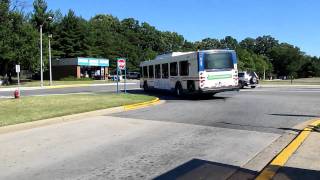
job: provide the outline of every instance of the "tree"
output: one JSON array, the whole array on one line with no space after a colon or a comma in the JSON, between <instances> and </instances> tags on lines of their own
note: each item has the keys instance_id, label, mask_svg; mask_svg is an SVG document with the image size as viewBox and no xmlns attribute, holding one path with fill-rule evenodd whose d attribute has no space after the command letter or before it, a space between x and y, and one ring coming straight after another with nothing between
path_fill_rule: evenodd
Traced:
<instances>
[{"instance_id":1,"label":"tree","mask_svg":"<svg viewBox=\"0 0 320 180\"><path fill-rule=\"evenodd\" d=\"M68 14L62 19L60 24L59 24L56 32L54 33L55 35L52 46L54 50L53 52L53 56L56 57L67 58L83 56L87 56L88 54L89 47L88 46L88 33L87 22L83 19L79 17L77 17L73 11L69 10Z\"/></svg>"},{"instance_id":2,"label":"tree","mask_svg":"<svg viewBox=\"0 0 320 180\"><path fill-rule=\"evenodd\" d=\"M254 52L257 54L265 55L267 56L269 55L269 51L274 47L278 45L279 45L279 41L274 38L268 35L268 36L257 37L255 41L255 45Z\"/></svg>"},{"instance_id":3,"label":"tree","mask_svg":"<svg viewBox=\"0 0 320 180\"><path fill-rule=\"evenodd\" d=\"M230 36L226 36L224 39L220 40L221 46L224 49L229 49L236 50L238 47L239 46L237 40L234 38Z\"/></svg>"},{"instance_id":4,"label":"tree","mask_svg":"<svg viewBox=\"0 0 320 180\"><path fill-rule=\"evenodd\" d=\"M300 49L289 44L285 43L281 43L281 44L272 48L269 53L272 61L271 61L274 67L274 69L278 76L289 76L292 78L291 79L297 76L298 71L302 65L303 63L303 55L304 55L300 50Z\"/></svg>"},{"instance_id":5,"label":"tree","mask_svg":"<svg viewBox=\"0 0 320 180\"><path fill-rule=\"evenodd\" d=\"M239 43L239 44L241 48L245 49L252 52L256 52L256 40L252 38L247 38L243 40Z\"/></svg>"},{"instance_id":6,"label":"tree","mask_svg":"<svg viewBox=\"0 0 320 180\"><path fill-rule=\"evenodd\" d=\"M262 36L255 39L251 38L246 38L239 43L235 38L228 36L220 40L212 38L206 38L200 41L192 42L185 40L183 36L175 32L165 31L160 31L153 26L145 22L140 23L139 21L133 18L126 18L121 21L118 18L111 15L97 15L93 17L88 21L78 16L71 10L64 16L59 10L54 12L48 9L48 6L45 0L33 0L34 12L27 17L23 12L22 8L18 8L19 4L12 3L10 0L0 0L0 75L11 77L14 73L14 64L20 63L23 69L27 69L35 73L39 72L40 67L39 58L39 26L43 25L44 37L43 35L44 64L47 65L47 33L53 33L52 46L52 50L53 58L61 58L85 56L110 59L110 64L111 68L115 68L115 58L120 57L127 58L127 67L131 70L137 70L141 61L153 59L158 55L175 51L190 51L212 49L232 49L236 50L239 60L238 66L240 70L246 70L255 71L261 76L264 72L269 73L275 73L279 76L296 76L301 77L320 76L320 61L318 57L313 57L307 56L296 47L286 43L279 44L278 40L270 36ZM47 20L49 16L55 16L54 20L50 24Z\"/></svg>"},{"instance_id":7,"label":"tree","mask_svg":"<svg viewBox=\"0 0 320 180\"><path fill-rule=\"evenodd\" d=\"M13 54L12 49L12 47L10 45L12 41L12 39L10 35L10 28L9 28L11 23L10 20L10 11L9 13L10 1L8 0L0 0L0 63L1 75L7 75L9 67L9 64L12 59Z\"/></svg>"},{"instance_id":8,"label":"tree","mask_svg":"<svg viewBox=\"0 0 320 180\"><path fill-rule=\"evenodd\" d=\"M195 47L200 50L216 49L218 49L222 47L222 46L219 40L217 39L206 38L201 41L195 42Z\"/></svg>"},{"instance_id":9,"label":"tree","mask_svg":"<svg viewBox=\"0 0 320 180\"><path fill-rule=\"evenodd\" d=\"M49 17L53 17L54 13L52 11L48 11L48 9L47 2L44 0L34 0L33 4L34 10L34 14L33 12L31 21L36 28L39 29L40 26L43 26L43 32L47 32L49 30L50 22L48 19Z\"/></svg>"}]
</instances>

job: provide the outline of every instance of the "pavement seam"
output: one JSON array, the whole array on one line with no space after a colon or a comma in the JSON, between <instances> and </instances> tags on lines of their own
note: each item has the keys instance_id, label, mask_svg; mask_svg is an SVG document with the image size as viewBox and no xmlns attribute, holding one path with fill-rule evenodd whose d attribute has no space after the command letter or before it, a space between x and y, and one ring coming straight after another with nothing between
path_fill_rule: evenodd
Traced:
<instances>
[{"instance_id":1,"label":"pavement seam","mask_svg":"<svg viewBox=\"0 0 320 180\"><path fill-rule=\"evenodd\" d=\"M0 135L13 132L41 127L56 124L87 118L89 116L98 116L111 114L116 113L143 108L146 107L160 104L166 102L164 101L160 101L159 98L155 98L154 100L138 103L116 107L91 111L80 113L51 118L47 119L38 120L34 121L17 124L0 127Z\"/></svg>"},{"instance_id":2,"label":"pavement seam","mask_svg":"<svg viewBox=\"0 0 320 180\"><path fill-rule=\"evenodd\" d=\"M256 178L256 180L261 180L272 179L276 174L279 169L285 165L285 164L289 159L292 155L299 147L309 135L312 131L314 126L320 124L320 119L314 119L312 123L311 123L300 132L284 149L267 165L260 173Z\"/></svg>"}]
</instances>

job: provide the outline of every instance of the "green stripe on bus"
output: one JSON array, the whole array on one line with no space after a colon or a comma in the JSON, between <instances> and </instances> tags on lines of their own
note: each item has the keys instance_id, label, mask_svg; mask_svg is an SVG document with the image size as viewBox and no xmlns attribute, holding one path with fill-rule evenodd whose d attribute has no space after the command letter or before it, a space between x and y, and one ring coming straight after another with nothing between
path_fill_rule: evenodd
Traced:
<instances>
[{"instance_id":1,"label":"green stripe on bus","mask_svg":"<svg viewBox=\"0 0 320 180\"><path fill-rule=\"evenodd\" d=\"M232 78L232 75L230 74L223 74L221 75L208 75L208 80L225 79L230 78Z\"/></svg>"}]
</instances>

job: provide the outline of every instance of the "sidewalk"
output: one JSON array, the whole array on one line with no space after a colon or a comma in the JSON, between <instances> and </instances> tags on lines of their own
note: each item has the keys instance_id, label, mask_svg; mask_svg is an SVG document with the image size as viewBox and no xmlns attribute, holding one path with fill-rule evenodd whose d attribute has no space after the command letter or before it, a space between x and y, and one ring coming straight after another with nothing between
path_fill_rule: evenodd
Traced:
<instances>
[{"instance_id":1,"label":"sidewalk","mask_svg":"<svg viewBox=\"0 0 320 180\"><path fill-rule=\"evenodd\" d=\"M274 177L273 179L277 180L298 179L319 180L320 178L320 131L312 131L308 137L288 160L283 167L280 168L280 169Z\"/></svg>"}]
</instances>

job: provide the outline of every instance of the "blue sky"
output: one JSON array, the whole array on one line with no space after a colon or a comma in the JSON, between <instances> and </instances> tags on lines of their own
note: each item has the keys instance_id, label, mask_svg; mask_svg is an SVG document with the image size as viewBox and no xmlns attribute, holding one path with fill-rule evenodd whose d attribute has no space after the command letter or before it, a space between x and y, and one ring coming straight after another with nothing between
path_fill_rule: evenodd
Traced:
<instances>
[{"instance_id":1,"label":"blue sky","mask_svg":"<svg viewBox=\"0 0 320 180\"><path fill-rule=\"evenodd\" d=\"M229 34L239 40L249 37L256 37L262 35L271 35L282 42L286 42L298 46L305 52L310 55L320 56L320 0L47 0L50 9L54 10L59 9L65 14L70 8L74 10L76 14L88 19L96 14L111 14L121 19L125 18L132 17L142 22L147 22L161 30L175 31L183 35L188 41L196 41L208 37L221 39ZM31 4L33 0L28 0Z\"/></svg>"}]
</instances>

